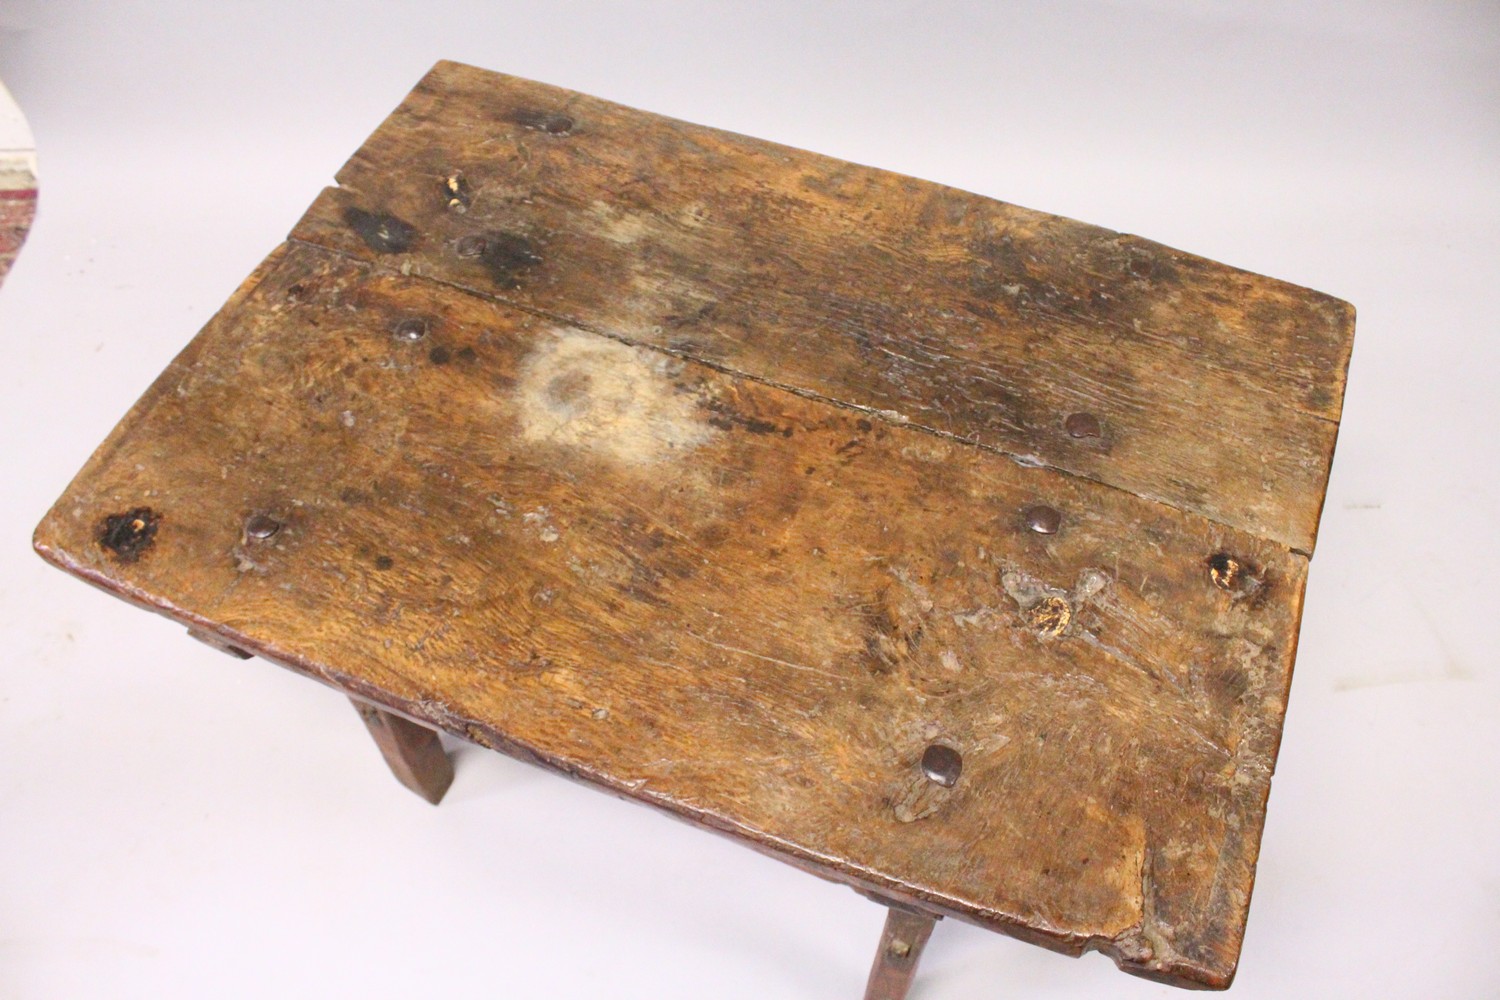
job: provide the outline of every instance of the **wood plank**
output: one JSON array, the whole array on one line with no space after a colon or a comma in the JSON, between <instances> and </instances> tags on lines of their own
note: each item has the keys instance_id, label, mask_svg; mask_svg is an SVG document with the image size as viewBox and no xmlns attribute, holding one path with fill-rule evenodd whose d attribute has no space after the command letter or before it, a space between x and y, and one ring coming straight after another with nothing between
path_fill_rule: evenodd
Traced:
<instances>
[{"instance_id":1,"label":"wood plank","mask_svg":"<svg viewBox=\"0 0 1500 1000\"><path fill-rule=\"evenodd\" d=\"M1073 953L1101 949L1130 971L1184 985L1227 986L1237 961L1294 651L1307 559L1272 540L1045 467L1027 467L969 444L715 370L297 242L277 254L155 383L39 526L35 546L50 561L117 594L404 715L642 801L831 878Z\"/></svg>"},{"instance_id":2,"label":"wood plank","mask_svg":"<svg viewBox=\"0 0 1500 1000\"><path fill-rule=\"evenodd\" d=\"M1312 552L1336 431L1354 319L1348 303L1139 239L937 185L631 109L566 90L451 63L440 63L352 159L296 229L293 236L412 273L427 275L567 322L955 436L1035 464L1063 469ZM1086 414L1099 433L1075 437L1067 420Z\"/></svg>"}]
</instances>

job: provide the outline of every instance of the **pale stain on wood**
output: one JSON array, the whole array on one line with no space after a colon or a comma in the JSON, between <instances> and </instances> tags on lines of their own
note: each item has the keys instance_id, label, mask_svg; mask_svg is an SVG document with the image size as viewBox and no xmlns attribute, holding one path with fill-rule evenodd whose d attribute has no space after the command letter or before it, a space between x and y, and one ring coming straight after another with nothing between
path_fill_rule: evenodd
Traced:
<instances>
[{"instance_id":1,"label":"pale stain on wood","mask_svg":"<svg viewBox=\"0 0 1500 1000\"><path fill-rule=\"evenodd\" d=\"M521 364L515 395L522 439L541 448L554 447L580 450L615 463L640 468L644 474L663 461L688 458L693 449L715 432L701 408L674 387L673 378L683 370L683 362L576 330L554 330L540 333L538 343Z\"/></svg>"},{"instance_id":2,"label":"pale stain on wood","mask_svg":"<svg viewBox=\"0 0 1500 1000\"><path fill-rule=\"evenodd\" d=\"M368 142L280 248L157 381L85 467L36 532L37 550L73 573L206 633L418 720L722 831L820 875L1071 953L1102 949L1129 971L1181 985L1227 986L1237 960L1290 677L1305 577L1338 415L1352 314L1342 302L1138 240L949 189L619 107L558 89L443 62ZM947 788L924 775L921 758L935 743L961 754L962 774ZM151 537L118 552L100 540L150 509ZM1038 504L1061 514L1053 534L1026 524ZM277 522L268 538L244 530L258 514Z\"/></svg>"}]
</instances>

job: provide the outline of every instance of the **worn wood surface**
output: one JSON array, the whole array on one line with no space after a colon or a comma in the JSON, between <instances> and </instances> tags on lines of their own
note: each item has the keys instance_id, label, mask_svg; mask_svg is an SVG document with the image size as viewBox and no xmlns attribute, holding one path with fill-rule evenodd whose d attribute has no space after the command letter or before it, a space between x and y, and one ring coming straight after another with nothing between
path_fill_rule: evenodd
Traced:
<instances>
[{"instance_id":1,"label":"worn wood surface","mask_svg":"<svg viewBox=\"0 0 1500 1000\"><path fill-rule=\"evenodd\" d=\"M1344 302L1129 236L902 176L629 109L570 91L444 62L440 64L353 157L295 230L295 237L468 288L551 316L801 391L877 410L1034 463L1056 467L1311 551L1339 416L1353 319ZM1100 435L1074 438L1064 424L1075 411L1095 415ZM386 217L400 222L382 239L373 220Z\"/></svg>"},{"instance_id":2,"label":"worn wood surface","mask_svg":"<svg viewBox=\"0 0 1500 1000\"><path fill-rule=\"evenodd\" d=\"M959 917L1071 953L1101 949L1130 971L1181 985L1225 987L1235 971L1292 665L1305 576L1341 391L1349 312L1340 302L1101 230L451 64L441 64L345 170L343 178L129 413L37 529L43 556L120 595L398 713L656 806L818 873L937 914ZM1100 437L1055 433L1075 411L1094 415Z\"/></svg>"}]
</instances>

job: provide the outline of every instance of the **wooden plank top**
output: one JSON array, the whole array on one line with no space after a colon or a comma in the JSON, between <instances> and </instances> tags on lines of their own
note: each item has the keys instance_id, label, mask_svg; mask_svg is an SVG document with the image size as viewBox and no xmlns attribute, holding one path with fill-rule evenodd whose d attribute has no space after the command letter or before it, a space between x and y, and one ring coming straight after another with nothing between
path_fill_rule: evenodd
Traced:
<instances>
[{"instance_id":1,"label":"wooden plank top","mask_svg":"<svg viewBox=\"0 0 1500 1000\"><path fill-rule=\"evenodd\" d=\"M123 597L413 718L648 803L836 880L1072 953L1101 949L1130 971L1181 985L1227 987L1235 971L1292 666L1306 570L1333 441L1352 320L1344 303L1137 240L940 187L666 119L532 83L443 62L381 127L299 225L119 424L38 528L35 545L48 560Z\"/></svg>"},{"instance_id":2,"label":"wooden plank top","mask_svg":"<svg viewBox=\"0 0 1500 1000\"><path fill-rule=\"evenodd\" d=\"M378 259L548 316L799 391L886 413L1031 463L1057 467L1312 552L1340 410L1354 318L1348 303L1132 237L907 177L637 111L569 91L450 63L439 64L350 160L292 235L367 260ZM1075 438L1065 424L1073 412L1093 415L1101 433ZM396 223L382 239L377 219Z\"/></svg>"}]
</instances>

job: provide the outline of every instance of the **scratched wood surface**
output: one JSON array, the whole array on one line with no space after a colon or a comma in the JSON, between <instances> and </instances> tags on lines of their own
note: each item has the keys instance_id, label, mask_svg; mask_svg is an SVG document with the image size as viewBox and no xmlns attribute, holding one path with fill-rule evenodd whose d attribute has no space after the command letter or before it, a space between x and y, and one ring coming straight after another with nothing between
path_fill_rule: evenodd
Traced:
<instances>
[{"instance_id":1,"label":"scratched wood surface","mask_svg":"<svg viewBox=\"0 0 1500 1000\"><path fill-rule=\"evenodd\" d=\"M354 155L293 235L366 259L378 259L552 316L817 395L881 410L1022 459L1074 472L1312 552L1340 410L1354 315L1348 303L1129 236L906 177L637 111L570 91L443 62ZM1100 435L1074 438L1064 424L1077 411L1099 419ZM390 217L398 224L382 237L373 220Z\"/></svg>"},{"instance_id":2,"label":"scratched wood surface","mask_svg":"<svg viewBox=\"0 0 1500 1000\"><path fill-rule=\"evenodd\" d=\"M1239 954L1348 346L1348 308L1334 300L1089 227L452 64L439 65L276 251L133 408L37 529L37 550L65 569L140 604L405 715L669 811L830 878L1072 953L1101 949L1129 971L1181 985L1228 986ZM931 746L952 747L963 766L950 788L922 773ZM1056 433L1071 413L1092 414L1099 437Z\"/></svg>"}]
</instances>

